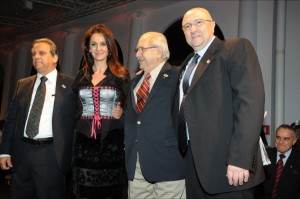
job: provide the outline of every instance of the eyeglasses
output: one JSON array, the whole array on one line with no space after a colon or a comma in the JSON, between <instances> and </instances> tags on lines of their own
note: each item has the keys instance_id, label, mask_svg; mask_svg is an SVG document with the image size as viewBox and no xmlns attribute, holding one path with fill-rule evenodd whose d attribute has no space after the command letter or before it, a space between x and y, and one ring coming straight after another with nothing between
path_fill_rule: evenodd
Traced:
<instances>
[{"instance_id":1,"label":"eyeglasses","mask_svg":"<svg viewBox=\"0 0 300 199\"><path fill-rule=\"evenodd\" d=\"M154 48L158 48L155 46L151 46L153 47L144 47L146 48L142 47L135 48L135 53L139 52L139 51L143 52L148 49Z\"/></svg>"},{"instance_id":2,"label":"eyeglasses","mask_svg":"<svg viewBox=\"0 0 300 199\"><path fill-rule=\"evenodd\" d=\"M205 22L214 22L211 20L198 19L197 21L196 19L194 23L187 23L182 27L184 31L188 31L191 30L192 26L194 25L195 27L199 27L203 26Z\"/></svg>"}]
</instances>

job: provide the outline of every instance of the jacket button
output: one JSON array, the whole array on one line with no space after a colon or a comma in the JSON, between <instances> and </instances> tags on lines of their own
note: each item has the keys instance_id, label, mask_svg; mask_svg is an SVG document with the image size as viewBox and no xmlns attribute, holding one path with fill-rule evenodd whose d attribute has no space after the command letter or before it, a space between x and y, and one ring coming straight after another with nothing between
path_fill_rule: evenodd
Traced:
<instances>
[{"instance_id":1,"label":"jacket button","mask_svg":"<svg viewBox=\"0 0 300 199\"><path fill-rule=\"evenodd\" d=\"M141 123L141 121L137 121L137 124L140 125Z\"/></svg>"},{"instance_id":2,"label":"jacket button","mask_svg":"<svg viewBox=\"0 0 300 199\"><path fill-rule=\"evenodd\" d=\"M136 139L135 142L136 143L139 141Z\"/></svg>"}]
</instances>

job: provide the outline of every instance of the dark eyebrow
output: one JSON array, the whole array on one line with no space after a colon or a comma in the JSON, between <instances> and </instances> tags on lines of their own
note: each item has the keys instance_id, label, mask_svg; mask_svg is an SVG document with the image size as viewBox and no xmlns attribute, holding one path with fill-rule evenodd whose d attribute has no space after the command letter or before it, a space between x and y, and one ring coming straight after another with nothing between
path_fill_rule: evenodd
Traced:
<instances>
[{"instance_id":1,"label":"dark eyebrow","mask_svg":"<svg viewBox=\"0 0 300 199\"><path fill-rule=\"evenodd\" d=\"M276 135L276 139L277 138L290 139L291 139L291 137L287 137L281 136Z\"/></svg>"}]
</instances>

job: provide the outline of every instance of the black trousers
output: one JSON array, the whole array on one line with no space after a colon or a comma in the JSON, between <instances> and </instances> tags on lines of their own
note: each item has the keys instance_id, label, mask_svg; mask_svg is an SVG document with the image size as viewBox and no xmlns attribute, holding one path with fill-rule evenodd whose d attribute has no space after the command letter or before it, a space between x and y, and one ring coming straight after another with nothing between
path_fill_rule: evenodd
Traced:
<instances>
[{"instance_id":1,"label":"black trousers","mask_svg":"<svg viewBox=\"0 0 300 199\"><path fill-rule=\"evenodd\" d=\"M254 189L250 189L239 191L230 192L218 194L210 194L205 191L202 186L198 178L195 167L191 149L188 147L186 155L184 159L185 159L185 169L186 185L186 189L187 199L254 199Z\"/></svg>"},{"instance_id":2,"label":"black trousers","mask_svg":"<svg viewBox=\"0 0 300 199\"><path fill-rule=\"evenodd\" d=\"M12 199L66 199L66 191L65 174L61 171L59 167L55 156L54 147L53 143L40 145L33 145L28 143L24 143L25 147L22 155L22 159L16 170L12 175L11 196Z\"/></svg>"}]
</instances>

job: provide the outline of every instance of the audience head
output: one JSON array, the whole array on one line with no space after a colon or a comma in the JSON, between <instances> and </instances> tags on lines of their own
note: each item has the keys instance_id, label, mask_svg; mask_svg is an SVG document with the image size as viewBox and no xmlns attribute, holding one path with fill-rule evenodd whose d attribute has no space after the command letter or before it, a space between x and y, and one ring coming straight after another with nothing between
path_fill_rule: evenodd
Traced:
<instances>
[{"instance_id":1,"label":"audience head","mask_svg":"<svg viewBox=\"0 0 300 199\"><path fill-rule=\"evenodd\" d=\"M300 138L300 120L296 120L295 122L291 124L291 126L295 131L297 139L298 141Z\"/></svg>"},{"instance_id":2,"label":"audience head","mask_svg":"<svg viewBox=\"0 0 300 199\"><path fill-rule=\"evenodd\" d=\"M295 132L293 128L289 125L285 124L281 124L276 130L275 146L278 152L279 151L280 153L284 153L291 149L292 147L296 142L297 141Z\"/></svg>"},{"instance_id":3,"label":"audience head","mask_svg":"<svg viewBox=\"0 0 300 199\"><path fill-rule=\"evenodd\" d=\"M182 27L187 43L195 50L193 51L198 51L204 48L211 40L214 35L215 22L213 21L212 17L208 11L206 9L202 8L192 8L186 12L182 20Z\"/></svg>"},{"instance_id":4,"label":"audience head","mask_svg":"<svg viewBox=\"0 0 300 199\"><path fill-rule=\"evenodd\" d=\"M138 42L137 46L135 50L138 61L141 69L145 71L145 72L149 72L163 62L167 61L169 59L170 55L170 54L166 37L161 33L157 32L147 32L141 36Z\"/></svg>"},{"instance_id":5,"label":"audience head","mask_svg":"<svg viewBox=\"0 0 300 199\"><path fill-rule=\"evenodd\" d=\"M58 51L55 43L51 40L47 38L40 38L42 39L37 39L33 42L31 51L32 55L33 65L37 72L43 75L47 75L50 72L56 68L58 61Z\"/></svg>"}]
</instances>

